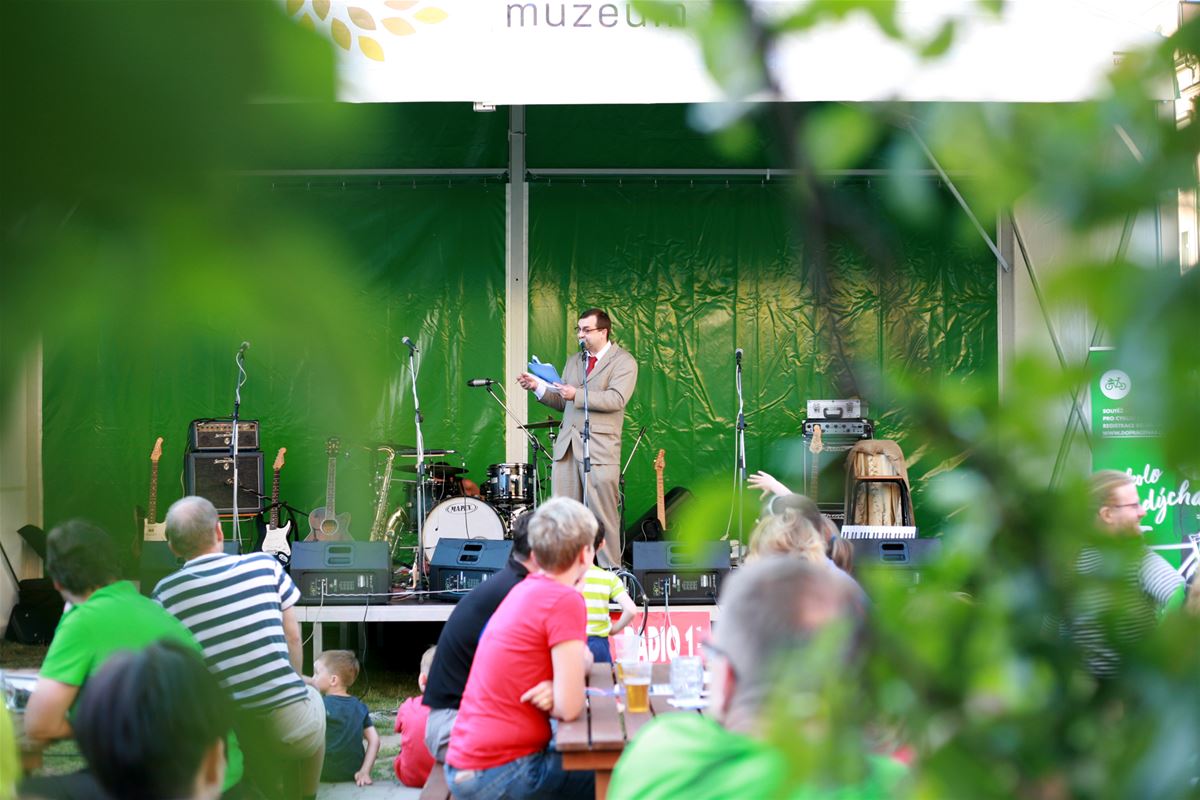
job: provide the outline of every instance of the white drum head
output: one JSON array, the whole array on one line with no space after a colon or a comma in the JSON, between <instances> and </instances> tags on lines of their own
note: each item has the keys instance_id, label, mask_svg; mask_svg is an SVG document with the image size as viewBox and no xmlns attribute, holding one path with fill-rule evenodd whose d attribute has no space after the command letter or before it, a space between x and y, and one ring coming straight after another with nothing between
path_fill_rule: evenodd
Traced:
<instances>
[{"instance_id":1,"label":"white drum head","mask_svg":"<svg viewBox=\"0 0 1200 800\"><path fill-rule=\"evenodd\" d=\"M480 499L472 497L454 497L437 504L426 518L423 531L425 559L426 565L431 560L438 541L443 538L500 540L504 539L505 529L500 517L491 505Z\"/></svg>"}]
</instances>

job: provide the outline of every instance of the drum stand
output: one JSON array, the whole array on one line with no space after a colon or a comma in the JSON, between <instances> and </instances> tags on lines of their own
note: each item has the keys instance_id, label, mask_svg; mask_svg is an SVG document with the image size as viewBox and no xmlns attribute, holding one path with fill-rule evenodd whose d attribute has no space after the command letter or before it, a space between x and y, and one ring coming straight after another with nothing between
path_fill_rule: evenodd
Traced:
<instances>
[{"instance_id":1,"label":"drum stand","mask_svg":"<svg viewBox=\"0 0 1200 800\"><path fill-rule=\"evenodd\" d=\"M539 505L541 492L539 462L538 458L539 454L545 455L549 461L553 460L551 455L540 442L532 431L528 430L525 426L500 397L494 391L492 385L488 384L486 388L488 393L502 408L511 419L517 423L518 428L527 437L532 453L534 472L534 506Z\"/></svg>"}]
</instances>

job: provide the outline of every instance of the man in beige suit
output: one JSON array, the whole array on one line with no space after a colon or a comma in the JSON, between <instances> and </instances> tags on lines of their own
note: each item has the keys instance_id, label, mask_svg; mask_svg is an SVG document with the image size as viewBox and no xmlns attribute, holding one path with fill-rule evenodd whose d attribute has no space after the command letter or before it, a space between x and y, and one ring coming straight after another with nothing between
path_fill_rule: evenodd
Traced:
<instances>
[{"instance_id":1,"label":"man in beige suit","mask_svg":"<svg viewBox=\"0 0 1200 800\"><path fill-rule=\"evenodd\" d=\"M588 485L587 504L605 526L605 545L599 556L602 564L612 566L621 563L621 535L618 508L618 490L621 456L621 441L625 407L636 387L638 366L631 354L610 341L611 320L603 310L593 308L583 312L579 319L576 334L588 355L587 396L590 413L590 447L591 469ZM582 501L584 497L584 452L582 438L584 423L584 384L585 370L581 356L571 355L562 370L562 384L549 384L528 373L519 375L518 384L534 392L539 402L564 413L553 453L552 494Z\"/></svg>"}]
</instances>

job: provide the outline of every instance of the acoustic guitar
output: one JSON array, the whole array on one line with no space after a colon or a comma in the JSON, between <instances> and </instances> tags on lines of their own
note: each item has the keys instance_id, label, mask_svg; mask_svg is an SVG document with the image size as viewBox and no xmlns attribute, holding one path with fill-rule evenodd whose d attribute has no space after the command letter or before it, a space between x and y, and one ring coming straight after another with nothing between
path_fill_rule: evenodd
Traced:
<instances>
[{"instance_id":1,"label":"acoustic guitar","mask_svg":"<svg viewBox=\"0 0 1200 800\"><path fill-rule=\"evenodd\" d=\"M151 466L151 479L150 484L147 516L144 522L143 541L166 541L165 528L165 522L157 522L157 498L158 466L162 453L163 437L157 437L150 456Z\"/></svg>"},{"instance_id":2,"label":"acoustic guitar","mask_svg":"<svg viewBox=\"0 0 1200 800\"><path fill-rule=\"evenodd\" d=\"M350 512L337 514L335 508L336 464L341 442L335 437L331 437L327 443L328 460L326 502L325 506L314 510L309 514L310 532L306 541L346 541L352 539L349 532Z\"/></svg>"},{"instance_id":3,"label":"acoustic guitar","mask_svg":"<svg viewBox=\"0 0 1200 800\"><path fill-rule=\"evenodd\" d=\"M260 550L273 555L282 563L286 565L290 560L290 545L288 537L291 529L291 521L280 527L280 509L279 505L280 493L280 473L285 463L284 456L287 448L280 448L273 466L273 477L271 501L272 506L269 520Z\"/></svg>"}]
</instances>

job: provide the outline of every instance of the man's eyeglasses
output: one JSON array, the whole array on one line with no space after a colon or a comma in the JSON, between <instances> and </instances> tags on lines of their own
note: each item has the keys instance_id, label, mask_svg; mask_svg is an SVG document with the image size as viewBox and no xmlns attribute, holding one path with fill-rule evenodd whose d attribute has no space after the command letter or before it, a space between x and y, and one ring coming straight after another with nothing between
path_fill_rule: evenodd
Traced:
<instances>
[{"instance_id":1,"label":"man's eyeglasses","mask_svg":"<svg viewBox=\"0 0 1200 800\"><path fill-rule=\"evenodd\" d=\"M599 330L599 328L593 327L577 327L576 331L581 334L587 334Z\"/></svg>"},{"instance_id":2,"label":"man's eyeglasses","mask_svg":"<svg viewBox=\"0 0 1200 800\"><path fill-rule=\"evenodd\" d=\"M1115 509L1131 507L1140 509L1143 507L1143 503L1139 502L1134 503L1116 504L1107 504L1106 507Z\"/></svg>"},{"instance_id":3,"label":"man's eyeglasses","mask_svg":"<svg viewBox=\"0 0 1200 800\"><path fill-rule=\"evenodd\" d=\"M700 646L702 655L706 664L710 663L717 657L728 659L728 655L726 651L721 648L710 641L704 641Z\"/></svg>"}]
</instances>

